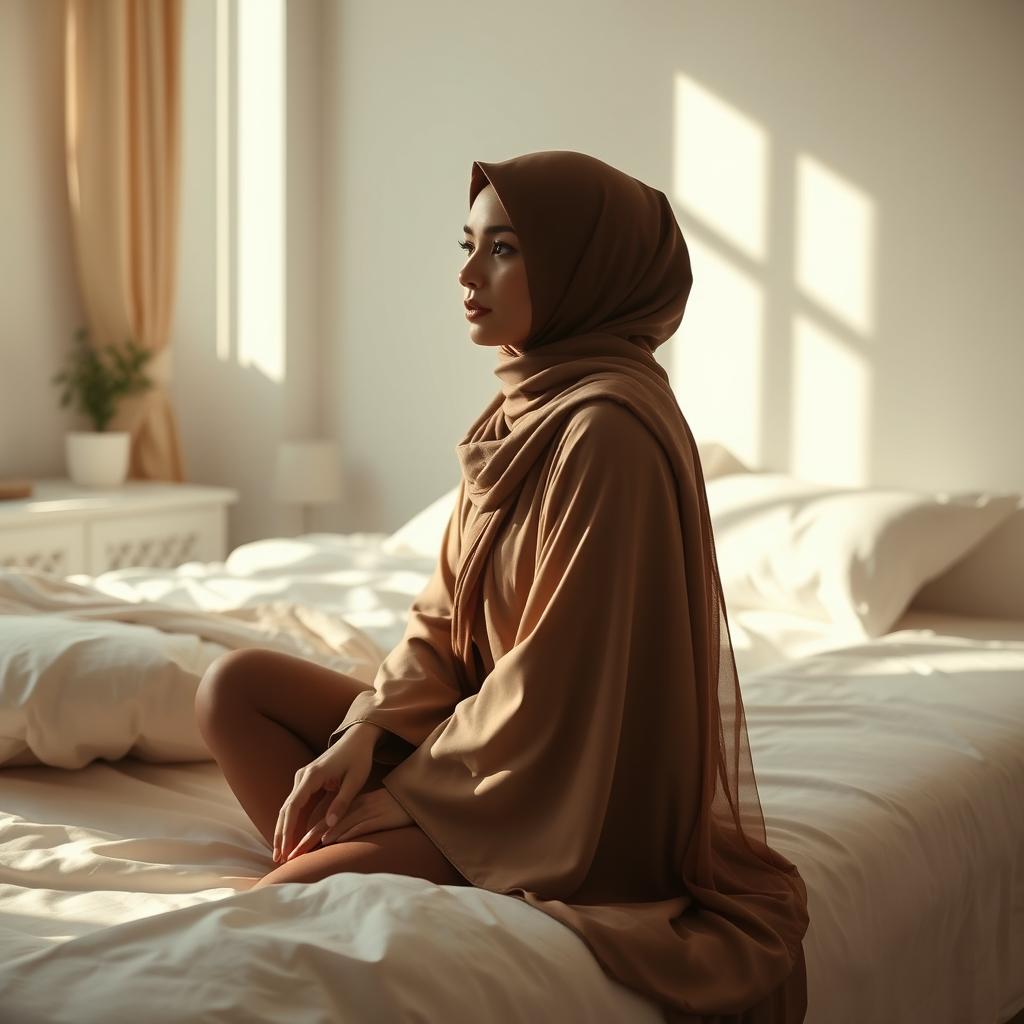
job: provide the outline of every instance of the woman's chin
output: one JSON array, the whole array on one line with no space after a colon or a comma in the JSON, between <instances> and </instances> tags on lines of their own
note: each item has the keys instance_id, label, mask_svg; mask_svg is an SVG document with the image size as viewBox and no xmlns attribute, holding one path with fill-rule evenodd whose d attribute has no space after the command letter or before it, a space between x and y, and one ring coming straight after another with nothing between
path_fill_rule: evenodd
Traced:
<instances>
[{"instance_id":1,"label":"woman's chin","mask_svg":"<svg viewBox=\"0 0 1024 1024\"><path fill-rule=\"evenodd\" d=\"M505 343L502 337L496 335L491 332L481 329L479 325L475 324L470 324L469 337L477 345L489 347L497 347Z\"/></svg>"}]
</instances>

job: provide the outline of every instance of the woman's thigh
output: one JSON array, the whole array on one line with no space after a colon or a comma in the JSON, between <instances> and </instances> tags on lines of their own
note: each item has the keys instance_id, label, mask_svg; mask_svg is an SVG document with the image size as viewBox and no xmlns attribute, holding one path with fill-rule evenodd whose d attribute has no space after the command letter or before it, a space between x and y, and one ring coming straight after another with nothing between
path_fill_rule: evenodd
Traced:
<instances>
[{"instance_id":1,"label":"woman's thigh","mask_svg":"<svg viewBox=\"0 0 1024 1024\"><path fill-rule=\"evenodd\" d=\"M329 875L345 872L373 873L378 872L392 873L418 877L440 884L469 886L470 882L462 876L418 826L409 826L372 833L351 840L315 848L277 867L257 881L254 887L283 882L315 882Z\"/></svg>"}]
</instances>

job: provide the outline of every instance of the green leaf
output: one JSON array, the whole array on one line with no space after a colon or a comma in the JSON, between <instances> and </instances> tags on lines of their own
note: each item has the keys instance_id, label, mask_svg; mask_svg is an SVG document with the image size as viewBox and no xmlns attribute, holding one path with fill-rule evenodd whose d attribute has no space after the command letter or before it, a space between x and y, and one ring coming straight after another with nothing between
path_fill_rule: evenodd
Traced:
<instances>
[{"instance_id":1,"label":"green leaf","mask_svg":"<svg viewBox=\"0 0 1024 1024\"><path fill-rule=\"evenodd\" d=\"M98 430L103 430L115 415L119 399L125 395L154 387L153 381L140 372L140 368L154 354L130 338L125 339L123 346L108 344L97 350L88 341L88 328L80 327L75 333L76 348L70 353L68 369L53 377L53 384L66 383L65 395L62 399L62 408L73 397L76 401L78 411L92 420Z\"/></svg>"}]
</instances>

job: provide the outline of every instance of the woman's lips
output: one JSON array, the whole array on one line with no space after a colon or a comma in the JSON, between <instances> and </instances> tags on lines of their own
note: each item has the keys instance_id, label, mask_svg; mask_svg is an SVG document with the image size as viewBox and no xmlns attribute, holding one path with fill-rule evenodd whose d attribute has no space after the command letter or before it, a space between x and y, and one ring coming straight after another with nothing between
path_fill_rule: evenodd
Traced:
<instances>
[{"instance_id":1,"label":"woman's lips","mask_svg":"<svg viewBox=\"0 0 1024 1024\"><path fill-rule=\"evenodd\" d=\"M492 311L488 309L467 309L465 314L467 319L474 322L480 319Z\"/></svg>"}]
</instances>

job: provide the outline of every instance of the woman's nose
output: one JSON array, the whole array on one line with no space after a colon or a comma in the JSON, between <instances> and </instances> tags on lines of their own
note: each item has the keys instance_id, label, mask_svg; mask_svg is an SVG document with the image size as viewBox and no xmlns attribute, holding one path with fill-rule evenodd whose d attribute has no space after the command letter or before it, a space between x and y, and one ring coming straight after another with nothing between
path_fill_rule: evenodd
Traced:
<instances>
[{"instance_id":1,"label":"woman's nose","mask_svg":"<svg viewBox=\"0 0 1024 1024\"><path fill-rule=\"evenodd\" d=\"M471 271L468 265L461 269L458 275L458 281L463 287L470 288L475 288L479 287L479 276L475 271Z\"/></svg>"}]
</instances>

